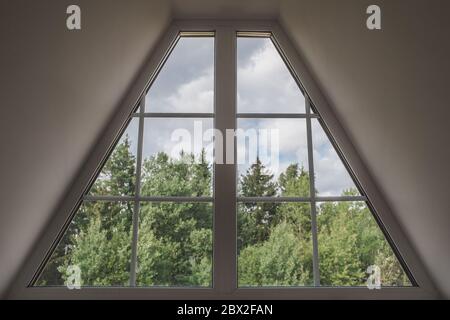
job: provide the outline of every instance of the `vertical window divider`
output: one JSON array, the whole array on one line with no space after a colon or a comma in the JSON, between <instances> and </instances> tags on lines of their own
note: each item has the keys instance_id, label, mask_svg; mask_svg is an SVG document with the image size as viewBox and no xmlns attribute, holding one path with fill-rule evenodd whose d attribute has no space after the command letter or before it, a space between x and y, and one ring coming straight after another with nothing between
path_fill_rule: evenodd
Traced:
<instances>
[{"instance_id":1,"label":"vertical window divider","mask_svg":"<svg viewBox=\"0 0 450 320\"><path fill-rule=\"evenodd\" d=\"M320 286L320 280L319 257L318 249L317 220L316 198L315 189L315 178L313 158L312 132L311 117L311 103L309 97L305 94L305 104L307 116L306 119L307 137L308 157L308 161L310 185L310 198L311 226L312 241L313 251L313 266L314 286Z\"/></svg>"},{"instance_id":2,"label":"vertical window divider","mask_svg":"<svg viewBox=\"0 0 450 320\"><path fill-rule=\"evenodd\" d=\"M139 116L138 137L137 150L136 169L135 186L134 205L132 223L132 236L131 251L130 274L130 286L135 288L136 284L137 262L138 233L139 223L140 199L141 173L142 162L143 136L144 125L145 99L145 92L140 101Z\"/></svg>"},{"instance_id":3,"label":"vertical window divider","mask_svg":"<svg viewBox=\"0 0 450 320\"><path fill-rule=\"evenodd\" d=\"M235 291L237 287L236 208L236 168L235 161L231 164L215 159L214 168L215 184L214 201L213 282L214 290L221 294L229 294ZM227 129L235 130L236 125L236 33L233 27L220 26L216 30L215 49L215 126L225 137ZM226 154L228 150L216 139L215 154L223 154L223 159L227 159L231 156ZM234 150L232 159L236 159ZM222 153L218 151L222 147Z\"/></svg>"}]
</instances>

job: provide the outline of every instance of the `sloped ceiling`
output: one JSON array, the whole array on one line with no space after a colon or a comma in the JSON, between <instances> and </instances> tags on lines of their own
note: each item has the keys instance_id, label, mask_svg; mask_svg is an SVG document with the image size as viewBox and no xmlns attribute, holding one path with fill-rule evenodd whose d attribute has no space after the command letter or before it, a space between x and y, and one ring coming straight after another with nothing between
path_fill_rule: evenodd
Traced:
<instances>
[{"instance_id":1,"label":"sloped ceiling","mask_svg":"<svg viewBox=\"0 0 450 320\"><path fill-rule=\"evenodd\" d=\"M446 273L450 268L450 207L449 203L450 159L447 92L448 76L450 69L450 21L445 15L450 6L445 0L423 1L376 1L382 7L382 31L368 31L365 27L365 9L372 1L358 0L335 1L305 0L272 1L268 0L178 0L76 1L82 8L82 31L70 32L65 29L65 8L74 1L44 0L39 1L7 0L0 3L0 39L2 46L0 64L0 195L0 292L4 292L25 260L96 140L110 119L140 67L152 50L172 18L278 19L306 62L396 215L397 219L443 293L450 297L450 276Z\"/></svg>"}]
</instances>

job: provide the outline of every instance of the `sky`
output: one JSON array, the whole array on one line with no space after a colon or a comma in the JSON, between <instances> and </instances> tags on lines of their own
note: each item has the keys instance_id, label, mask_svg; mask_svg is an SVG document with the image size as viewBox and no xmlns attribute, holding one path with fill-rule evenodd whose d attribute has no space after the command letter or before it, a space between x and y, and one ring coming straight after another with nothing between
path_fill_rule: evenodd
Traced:
<instances>
[{"instance_id":1,"label":"sky","mask_svg":"<svg viewBox=\"0 0 450 320\"><path fill-rule=\"evenodd\" d=\"M291 163L296 163L308 169L306 126L306 119L258 119L258 113L305 113L305 100L303 94L269 38L238 38L237 49L237 103L238 113L255 113L255 118L238 119L238 128L259 130L264 129L267 133L278 132L278 149L272 140L265 146L261 137L258 152L262 157L263 162L276 177ZM177 112L214 113L214 38L181 38L173 50L147 94L145 112ZM191 118L145 118L143 156L148 157L162 151L175 156L181 147L189 149L189 144L180 145L180 135L189 133L194 141L194 125L201 126L202 133L214 126L212 118L195 119ZM355 186L317 120L313 118L312 127L316 189L321 196L341 195L343 190ZM240 173L244 172L255 159L248 156L248 143L237 143L238 157L246 152L246 163L238 166ZM136 154L136 147L138 124L134 118L126 132L132 141L132 150ZM269 154L273 151L279 151L275 162L269 158L264 159L263 154ZM203 141L203 147L211 147L211 140ZM198 153L201 147L194 150L194 145L192 140L190 151ZM208 148L210 162L212 159L212 148Z\"/></svg>"}]
</instances>

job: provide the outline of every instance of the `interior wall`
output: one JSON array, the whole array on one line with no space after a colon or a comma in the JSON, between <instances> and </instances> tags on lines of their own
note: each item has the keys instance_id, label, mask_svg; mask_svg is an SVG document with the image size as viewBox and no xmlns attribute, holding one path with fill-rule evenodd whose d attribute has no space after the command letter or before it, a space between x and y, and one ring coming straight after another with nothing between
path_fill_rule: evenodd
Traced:
<instances>
[{"instance_id":1,"label":"interior wall","mask_svg":"<svg viewBox=\"0 0 450 320\"><path fill-rule=\"evenodd\" d=\"M90 150L147 56L170 21L169 4L163 0L142 1L98 0L76 0L81 8L82 30L69 32L66 27L66 8L74 1L41 1L9 0L0 2L0 39L1 43L0 76L1 91L0 124L0 144L1 148L0 167L0 292L4 291L36 241Z\"/></svg>"},{"instance_id":2,"label":"interior wall","mask_svg":"<svg viewBox=\"0 0 450 320\"><path fill-rule=\"evenodd\" d=\"M365 26L365 10L373 1L362 0L346 1L321 0L317 1L303 1L287 0L281 7L281 21L297 46L322 89L327 96L339 119L382 192L408 237L440 289L450 298L450 277L448 273L450 262L450 203L447 199L449 194L450 169L449 126L448 89L450 66L450 21L447 16L450 6L449 1L376 1L382 11L382 30L370 31Z\"/></svg>"}]
</instances>

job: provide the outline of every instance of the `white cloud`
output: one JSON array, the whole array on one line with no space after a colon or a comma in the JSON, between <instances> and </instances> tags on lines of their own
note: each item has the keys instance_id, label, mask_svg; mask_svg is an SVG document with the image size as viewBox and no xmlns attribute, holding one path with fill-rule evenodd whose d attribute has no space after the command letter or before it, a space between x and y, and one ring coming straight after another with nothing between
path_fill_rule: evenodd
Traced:
<instances>
[{"instance_id":1,"label":"white cloud","mask_svg":"<svg viewBox=\"0 0 450 320\"><path fill-rule=\"evenodd\" d=\"M184 83L178 87L176 92L166 98L163 102L166 105L168 112L212 112L213 108L214 91L213 84L213 70L209 69L202 75L197 78L192 79L190 82Z\"/></svg>"},{"instance_id":2,"label":"white cloud","mask_svg":"<svg viewBox=\"0 0 450 320\"><path fill-rule=\"evenodd\" d=\"M299 89L270 40L263 42L250 42L246 44L251 50L238 56L238 95L239 112L295 112L304 111L304 99ZM163 81L149 99L157 111L174 112L212 112L214 95L213 82L213 70L210 63L190 58L189 70L185 69L186 63L182 61L183 55L169 67L173 70L165 75ZM274 167L271 163L265 163L276 177L292 163L298 163L308 169L306 123L305 119L238 119L238 125L245 130L250 128L272 130L277 128L279 135L279 158ZM316 120L313 120L313 136L316 188L321 196L340 195L343 190L354 186L353 182L329 141ZM170 139L175 129L186 129L193 136L193 119L167 119L156 118L145 120L144 141L144 158L161 151L171 154L177 142ZM132 141L132 149L136 150L137 126L134 121L127 131ZM239 173L244 172L256 159L249 159L249 163L239 166ZM203 120L203 132L212 127L212 119ZM238 144L237 151L240 155L248 151L246 145ZM202 53L207 56L204 49ZM191 51L190 56L195 56Z\"/></svg>"},{"instance_id":3,"label":"white cloud","mask_svg":"<svg viewBox=\"0 0 450 320\"><path fill-rule=\"evenodd\" d=\"M240 38L239 41L248 41L258 49L251 50L251 55L247 55L245 51L241 53L238 49L238 69L237 73L238 89L238 108L239 112L304 112L304 98L297 84L290 73L270 39L252 39Z\"/></svg>"},{"instance_id":4,"label":"white cloud","mask_svg":"<svg viewBox=\"0 0 450 320\"><path fill-rule=\"evenodd\" d=\"M314 153L313 151L316 187L320 196L332 196L341 195L343 190L354 187L354 184L350 176L345 167L325 133L317 120L313 120L312 125L313 139Z\"/></svg>"}]
</instances>

